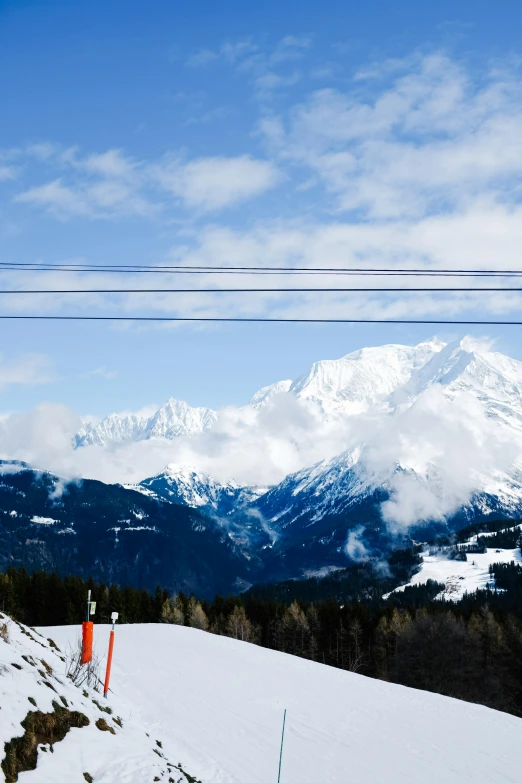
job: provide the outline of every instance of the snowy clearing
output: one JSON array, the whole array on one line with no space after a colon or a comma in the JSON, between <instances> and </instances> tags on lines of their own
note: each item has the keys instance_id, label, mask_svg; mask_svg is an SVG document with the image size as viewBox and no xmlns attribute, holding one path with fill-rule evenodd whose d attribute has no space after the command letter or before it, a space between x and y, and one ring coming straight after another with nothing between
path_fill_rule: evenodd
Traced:
<instances>
[{"instance_id":1,"label":"snowy clearing","mask_svg":"<svg viewBox=\"0 0 522 783\"><path fill-rule=\"evenodd\" d=\"M513 562L522 564L522 556L519 548L511 549L488 548L485 554L467 553L467 561L450 560L441 554L422 553L423 561L420 571L414 575L408 583L397 588L393 592L400 592L409 586L425 584L429 579L445 584L445 589L437 595L437 599L442 599L458 601L467 593L473 592L478 589L495 588L489 573L489 566L494 563L508 563Z\"/></svg>"},{"instance_id":2,"label":"snowy clearing","mask_svg":"<svg viewBox=\"0 0 522 783\"><path fill-rule=\"evenodd\" d=\"M276 783L283 708L288 710L281 783L381 783L467 783L514 783L520 780L519 742L522 723L518 718L480 706L379 681L227 638L188 628L170 625L125 625L117 628L110 703L125 720L139 721L152 738L161 739L166 757L178 762L204 783ZM75 639L79 629L71 627L41 629L63 646ZM109 628L97 625L95 633L98 650L106 650ZM103 781L135 780L134 778L103 776ZM44 779L31 772L36 783ZM139 780L153 780L152 774Z\"/></svg>"}]
</instances>

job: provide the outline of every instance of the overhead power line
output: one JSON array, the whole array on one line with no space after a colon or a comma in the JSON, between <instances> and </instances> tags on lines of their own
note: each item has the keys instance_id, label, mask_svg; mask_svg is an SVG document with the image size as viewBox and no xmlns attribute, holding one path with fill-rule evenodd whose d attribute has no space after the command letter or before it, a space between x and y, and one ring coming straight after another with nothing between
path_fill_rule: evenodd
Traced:
<instances>
[{"instance_id":1,"label":"overhead power line","mask_svg":"<svg viewBox=\"0 0 522 783\"><path fill-rule=\"evenodd\" d=\"M77 273L146 274L189 274L194 275L235 274L248 275L252 274L331 275L364 275L429 276L499 276L503 277L522 276L522 270L504 269L453 269L397 268L393 269L377 267L273 267L217 266L159 265L128 265L58 264L45 264L0 262L0 271L19 271L44 272L55 271Z\"/></svg>"},{"instance_id":2,"label":"overhead power line","mask_svg":"<svg viewBox=\"0 0 522 783\"><path fill-rule=\"evenodd\" d=\"M400 293L430 292L435 293L476 292L522 292L522 287L484 287L479 287L375 287L325 287L271 288L136 288L88 289L6 289L0 290L0 295L21 294L27 295L38 294L75 294L148 293L203 293L208 294L231 293L358 293L380 292L385 293Z\"/></svg>"},{"instance_id":3,"label":"overhead power line","mask_svg":"<svg viewBox=\"0 0 522 783\"><path fill-rule=\"evenodd\" d=\"M470 320L404 319L346 319L324 318L267 318L245 317L192 317L182 316L178 317L148 316L107 316L33 315L0 315L0 320L87 321L153 322L219 322L242 323L311 323L324 324L328 323L345 324L415 324L438 325L522 326L522 321Z\"/></svg>"}]
</instances>

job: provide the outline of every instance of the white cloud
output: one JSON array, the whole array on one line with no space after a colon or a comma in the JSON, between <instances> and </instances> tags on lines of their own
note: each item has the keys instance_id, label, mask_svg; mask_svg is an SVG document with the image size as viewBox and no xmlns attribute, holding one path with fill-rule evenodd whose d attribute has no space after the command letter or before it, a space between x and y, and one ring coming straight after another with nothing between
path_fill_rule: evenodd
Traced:
<instances>
[{"instance_id":1,"label":"white cloud","mask_svg":"<svg viewBox=\"0 0 522 783\"><path fill-rule=\"evenodd\" d=\"M218 59L219 55L215 52L211 50L207 49L201 49L190 56L186 61L185 66L192 68L196 68L208 65L209 63Z\"/></svg>"},{"instance_id":2,"label":"white cloud","mask_svg":"<svg viewBox=\"0 0 522 783\"><path fill-rule=\"evenodd\" d=\"M361 210L372 219L422 216L428 212L460 208L478 196L510 193L516 201L522 169L522 91L518 74L494 73L475 81L462 67L440 53L407 59L386 72L393 82L378 83L375 89L362 95L359 87L343 92L330 88L319 90L281 117L271 117L260 125L273 148L282 158L309 167L317 173L343 210Z\"/></svg>"},{"instance_id":3,"label":"white cloud","mask_svg":"<svg viewBox=\"0 0 522 783\"><path fill-rule=\"evenodd\" d=\"M432 519L441 520L453 514L470 500L473 492L489 483L493 476L509 473L521 455L519 435L488 414L482 402L469 392L464 392L453 398L448 396L442 386L434 385L419 395L414 404L391 417L383 418L364 452L364 465L377 476L389 474L390 466L397 464L402 469L393 475L389 483L391 498L382 505L383 518L392 531L400 531L419 521Z\"/></svg>"},{"instance_id":4,"label":"white cloud","mask_svg":"<svg viewBox=\"0 0 522 783\"><path fill-rule=\"evenodd\" d=\"M103 219L133 215L152 219L173 208L169 196L175 195L177 201L189 209L201 211L217 210L259 195L281 182L281 174L272 162L245 155L230 157L219 156L186 160L172 160L166 157L159 161L149 160L136 161L123 154L121 150L111 149L104 152L81 155L75 147L62 150L50 148L49 155L43 159L45 164L60 171L61 176L43 184L33 186L15 195L14 201L40 207L59 219L75 217Z\"/></svg>"},{"instance_id":5,"label":"white cloud","mask_svg":"<svg viewBox=\"0 0 522 783\"><path fill-rule=\"evenodd\" d=\"M12 385L37 385L50 382L54 379L52 369L52 364L50 358L41 354L30 354L16 359L6 360L0 354L0 390L3 390Z\"/></svg>"},{"instance_id":6,"label":"white cloud","mask_svg":"<svg viewBox=\"0 0 522 783\"><path fill-rule=\"evenodd\" d=\"M362 540L363 539L365 530L363 526L361 524L349 532L345 546L345 552L352 561L359 562L363 562L369 558L369 554Z\"/></svg>"},{"instance_id":7,"label":"white cloud","mask_svg":"<svg viewBox=\"0 0 522 783\"><path fill-rule=\"evenodd\" d=\"M73 437L82 428L79 416L64 406L45 403L26 413L9 414L0 421L0 458L25 460L37 468L50 470L66 477L88 477L110 482L134 482L158 472L171 462L193 465L223 481L232 478L244 484L276 483L289 473L311 464L319 459L332 457L346 446L346 430L336 422L325 424L316 406L285 394L274 397L271 404L257 412L247 408L226 408L219 412L218 421L212 429L199 435L182 437L175 440L155 439L107 448L92 446L73 449Z\"/></svg>"},{"instance_id":8,"label":"white cloud","mask_svg":"<svg viewBox=\"0 0 522 783\"><path fill-rule=\"evenodd\" d=\"M184 164L176 163L156 167L155 173L159 183L191 207L206 210L216 210L260 194L276 185L280 180L280 174L275 166L269 161L256 160L247 155L230 158L218 157L197 159Z\"/></svg>"},{"instance_id":9,"label":"white cloud","mask_svg":"<svg viewBox=\"0 0 522 783\"><path fill-rule=\"evenodd\" d=\"M49 210L51 214L58 216L76 215L77 216L87 216L91 214L91 206L88 201L82 193L78 193L74 189L63 184L61 179L57 179L43 185L32 187L25 191L15 196L15 201L21 203L27 203L43 207Z\"/></svg>"}]
</instances>

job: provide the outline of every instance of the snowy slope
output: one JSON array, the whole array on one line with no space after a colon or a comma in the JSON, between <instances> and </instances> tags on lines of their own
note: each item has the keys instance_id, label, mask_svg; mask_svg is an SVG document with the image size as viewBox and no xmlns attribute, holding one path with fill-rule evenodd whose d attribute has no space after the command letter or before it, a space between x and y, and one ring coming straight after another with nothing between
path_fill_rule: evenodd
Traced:
<instances>
[{"instance_id":1,"label":"snowy slope","mask_svg":"<svg viewBox=\"0 0 522 783\"><path fill-rule=\"evenodd\" d=\"M5 754L4 743L24 734L24 728L20 724L32 710L49 714L55 711L53 700L58 706L58 710L65 707L72 712L79 712L89 724L71 728L64 738L53 745L52 752L47 742L38 747L37 766L35 770L21 772L18 777L19 783L74 783L86 780L83 773L88 773L95 783L141 783L145 781L162 780L167 782L171 774L186 783L186 779L178 770L170 769L163 753L159 757L156 739L162 740L160 734L147 736L148 728L142 725L135 709L126 701L111 696L112 715L102 712L95 702L103 703L103 695L83 685L79 689L67 678L64 659L69 645L64 641L58 650L48 641L53 635L45 628L42 633L18 624L1 614L0 626L5 623L8 628L8 642L0 637L0 762ZM95 725L100 718L105 719L112 731L102 730ZM172 745L176 753L171 765L177 765L181 758L178 747ZM69 634L70 641L74 643L78 629ZM122 722L121 726L113 719L120 717ZM5 777L0 769L0 780L4 781Z\"/></svg>"},{"instance_id":2,"label":"snowy slope","mask_svg":"<svg viewBox=\"0 0 522 783\"><path fill-rule=\"evenodd\" d=\"M117 628L112 684L119 711L125 704L136 721L140 721L153 738L161 738L166 757L187 762L185 767L203 783L264 783L276 780L283 709L288 708L281 783L381 783L420 783L517 783L520 779L519 747L521 720L484 707L375 680L227 638L184 627L164 625L128 625ZM74 627L45 629L61 646L75 636ZM96 627L98 643L104 650L108 632L107 627Z\"/></svg>"}]
</instances>

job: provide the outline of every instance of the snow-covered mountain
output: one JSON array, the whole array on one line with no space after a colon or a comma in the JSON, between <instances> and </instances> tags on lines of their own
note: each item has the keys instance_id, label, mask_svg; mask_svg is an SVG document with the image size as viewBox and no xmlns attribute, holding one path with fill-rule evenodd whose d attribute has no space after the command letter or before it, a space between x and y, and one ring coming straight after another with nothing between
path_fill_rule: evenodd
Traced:
<instances>
[{"instance_id":1,"label":"snow-covered mountain","mask_svg":"<svg viewBox=\"0 0 522 783\"><path fill-rule=\"evenodd\" d=\"M188 466L169 464L162 473L129 487L167 500L172 503L194 507L220 517L225 517L233 511L246 506L254 501L267 491L268 487L242 487L233 481L220 482L209 475Z\"/></svg>"},{"instance_id":2,"label":"snow-covered mountain","mask_svg":"<svg viewBox=\"0 0 522 783\"><path fill-rule=\"evenodd\" d=\"M170 464L159 474L135 485L127 485L127 488L136 490L154 498L159 498L175 504L196 508L209 518L214 520L218 528L225 532L227 536L249 556L255 557L256 550L267 547L273 542L275 535L255 506L255 501L266 492L269 487L242 487L233 481L220 482L211 476L186 466Z\"/></svg>"},{"instance_id":3,"label":"snow-covered mountain","mask_svg":"<svg viewBox=\"0 0 522 783\"><path fill-rule=\"evenodd\" d=\"M319 425L318 438L340 422L339 432L347 431L345 449L335 456L299 470L264 492L258 488L241 486L232 480L223 482L180 464L142 482L135 488L175 503L198 508L225 527L237 544L259 543L267 532L275 553L298 570L303 566L339 564L350 556L387 546L385 538L409 532L416 525L429 523L458 525L482 516L513 517L522 514L522 438L522 363L494 351L482 343L466 338L449 344L433 339L414 346L389 345L359 350L340 359L319 361L298 379L282 381L259 390L250 401L240 427L263 427L265 409L273 405L276 395L288 395L312 403ZM169 438L206 432L216 424L218 413L171 400L151 417L110 416L78 437L79 445L118 443L158 437ZM299 448L299 434L293 446Z\"/></svg>"},{"instance_id":4,"label":"snow-covered mountain","mask_svg":"<svg viewBox=\"0 0 522 783\"><path fill-rule=\"evenodd\" d=\"M115 443L123 443L155 438L162 438L173 439L182 435L192 435L200 433L212 427L217 418L217 413L210 409L202 407L192 407L185 402L171 398L151 416L145 416L133 414L120 415L116 414L110 414L98 423L85 425L76 437L76 446L94 445L105 446Z\"/></svg>"},{"instance_id":5,"label":"snow-covered mountain","mask_svg":"<svg viewBox=\"0 0 522 783\"><path fill-rule=\"evenodd\" d=\"M445 346L435 338L416 346L386 345L381 347L361 349L336 360L325 360L314 363L310 370L294 381L286 380L264 387L255 393L247 405L257 410L265 406L278 394L289 393L298 398L318 403L326 416L338 413L350 415L357 414L382 401L395 390L401 387L421 368ZM151 416L111 413L96 424L86 423L76 437L76 446L98 445L104 446L155 438L173 439L183 435L192 435L206 431L216 423L218 416L217 412L208 408L193 408L185 402L171 398Z\"/></svg>"},{"instance_id":6,"label":"snow-covered mountain","mask_svg":"<svg viewBox=\"0 0 522 783\"><path fill-rule=\"evenodd\" d=\"M367 410L373 405L383 402L387 397L406 383L443 349L444 343L435 338L416 346L388 345L361 349L336 360L325 360L314 363L308 372L292 382L284 381L262 389L252 398L251 403L257 406L267 403L274 394L287 391L300 399L310 400L319 404L326 414L341 413L353 415Z\"/></svg>"},{"instance_id":7,"label":"snow-covered mountain","mask_svg":"<svg viewBox=\"0 0 522 783\"><path fill-rule=\"evenodd\" d=\"M213 516L225 515L238 532L247 512L261 518L273 541L274 548L297 573L304 567L339 564L347 558L388 547L390 541L424 524L457 528L472 520L493 515L510 518L522 515L522 474L519 457L522 425L522 364L468 339L446 345L434 340L411 349L395 346L363 350L335 362L320 362L299 381L262 389L251 403L263 408L274 394L286 391L319 402L327 417L343 411L361 420L361 439L341 454L289 475L279 484L262 491L219 482L209 476L178 468L144 482L141 487L153 489L167 500L200 507Z\"/></svg>"}]
</instances>

